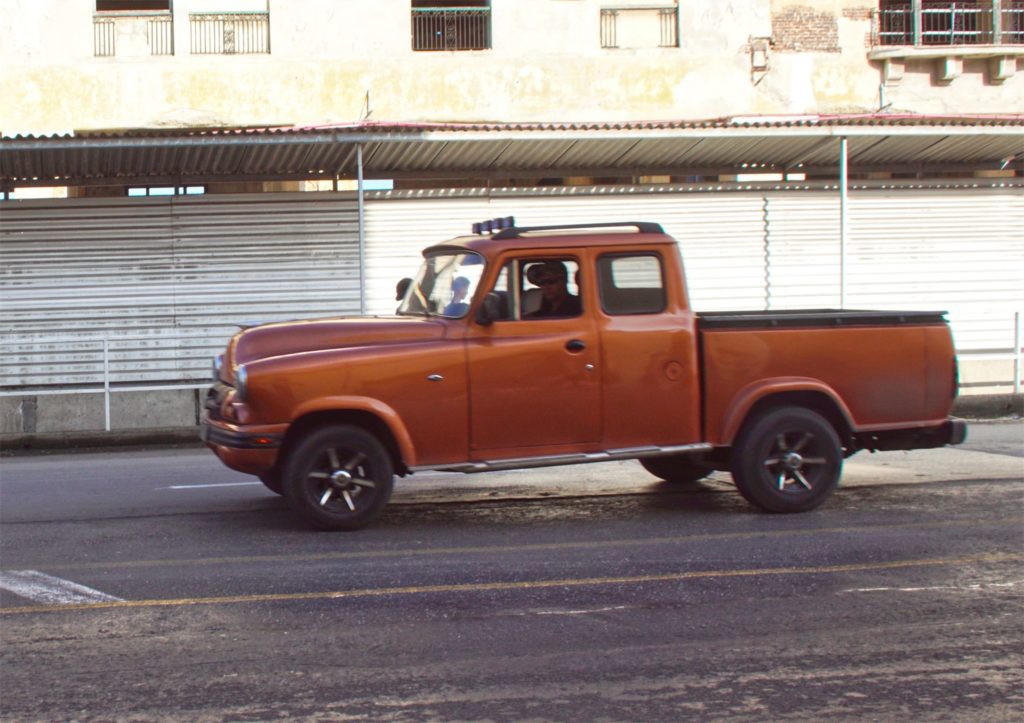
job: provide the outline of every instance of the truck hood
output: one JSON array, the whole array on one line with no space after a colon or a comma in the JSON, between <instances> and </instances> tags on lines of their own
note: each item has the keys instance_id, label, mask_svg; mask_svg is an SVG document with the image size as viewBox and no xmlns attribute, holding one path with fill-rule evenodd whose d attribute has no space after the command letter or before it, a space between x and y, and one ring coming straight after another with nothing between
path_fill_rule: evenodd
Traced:
<instances>
[{"instance_id":1,"label":"truck hood","mask_svg":"<svg viewBox=\"0 0 1024 723\"><path fill-rule=\"evenodd\" d=\"M247 329L235 335L229 346L227 361L230 369L239 364L246 364L256 360L305 352L364 346L430 341L440 339L445 335L446 327L444 323L426 318L382 317L377 318L326 319L266 324Z\"/></svg>"}]
</instances>

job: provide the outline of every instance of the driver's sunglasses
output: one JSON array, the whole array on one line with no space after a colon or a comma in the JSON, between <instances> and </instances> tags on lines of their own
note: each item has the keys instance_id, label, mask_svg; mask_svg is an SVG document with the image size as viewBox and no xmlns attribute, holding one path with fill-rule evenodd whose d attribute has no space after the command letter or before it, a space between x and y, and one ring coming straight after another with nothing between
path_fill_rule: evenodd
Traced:
<instances>
[{"instance_id":1,"label":"driver's sunglasses","mask_svg":"<svg viewBox=\"0 0 1024 723\"><path fill-rule=\"evenodd\" d=\"M560 277L554 276L556 277L549 277L541 279L537 281L538 286L548 286L560 284L566 281Z\"/></svg>"}]
</instances>

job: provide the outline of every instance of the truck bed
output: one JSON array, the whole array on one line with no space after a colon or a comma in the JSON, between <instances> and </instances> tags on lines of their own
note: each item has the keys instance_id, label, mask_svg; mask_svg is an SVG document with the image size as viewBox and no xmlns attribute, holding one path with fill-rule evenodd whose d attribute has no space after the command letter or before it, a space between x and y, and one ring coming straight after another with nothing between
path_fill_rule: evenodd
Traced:
<instances>
[{"instance_id":1,"label":"truck bed","mask_svg":"<svg viewBox=\"0 0 1024 723\"><path fill-rule=\"evenodd\" d=\"M946 311L875 311L871 310L802 309L794 310L712 312L697 312L698 329L776 328L874 326L882 326L908 324L925 324L944 323Z\"/></svg>"},{"instance_id":2,"label":"truck bed","mask_svg":"<svg viewBox=\"0 0 1024 723\"><path fill-rule=\"evenodd\" d=\"M950 331L943 312L836 310L814 310L727 312L698 314L706 441L717 445L730 443L740 420L764 387L774 391L801 390L796 399L807 405L808 391L832 400L854 431L885 430L940 424L946 417L956 390L956 372Z\"/></svg>"}]
</instances>

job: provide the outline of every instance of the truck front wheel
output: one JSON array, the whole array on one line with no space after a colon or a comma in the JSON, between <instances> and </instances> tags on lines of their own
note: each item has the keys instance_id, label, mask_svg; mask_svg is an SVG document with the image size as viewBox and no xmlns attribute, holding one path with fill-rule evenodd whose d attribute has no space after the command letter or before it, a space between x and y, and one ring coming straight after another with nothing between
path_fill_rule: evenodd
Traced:
<instances>
[{"instance_id":1,"label":"truck front wheel","mask_svg":"<svg viewBox=\"0 0 1024 723\"><path fill-rule=\"evenodd\" d=\"M354 530L366 526L379 515L389 499L393 485L393 466L389 455L377 438L361 428L347 425L332 425L315 430L292 450L285 464L284 495L290 506L314 526L327 530Z\"/></svg>"},{"instance_id":2,"label":"truck front wheel","mask_svg":"<svg viewBox=\"0 0 1024 723\"><path fill-rule=\"evenodd\" d=\"M738 489L747 501L769 512L801 512L813 509L822 504L838 486L842 467L842 449L838 436L832 426L816 412L800 407L780 407L749 421L735 440L732 452L731 472Z\"/></svg>"}]
</instances>

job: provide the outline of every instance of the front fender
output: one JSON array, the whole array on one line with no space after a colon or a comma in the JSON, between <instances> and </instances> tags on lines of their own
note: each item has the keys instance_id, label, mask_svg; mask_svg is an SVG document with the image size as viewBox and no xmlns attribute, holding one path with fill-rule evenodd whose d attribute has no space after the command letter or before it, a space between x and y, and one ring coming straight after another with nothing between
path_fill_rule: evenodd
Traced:
<instances>
[{"instance_id":1,"label":"front fender","mask_svg":"<svg viewBox=\"0 0 1024 723\"><path fill-rule=\"evenodd\" d=\"M410 468L416 465L416 452L410 435L401 417L393 408L377 399L369 397L344 395L317 398L303 403L296 408L292 415L292 422L311 414L330 412L356 412L367 413L377 418L387 427L395 441L404 464Z\"/></svg>"},{"instance_id":2,"label":"front fender","mask_svg":"<svg viewBox=\"0 0 1024 723\"><path fill-rule=\"evenodd\" d=\"M846 421L848 426L852 428L852 417L849 410L838 393L831 387L818 379L801 377L782 377L756 381L739 390L728 406L718 430L708 429L711 443L721 446L731 445L750 412L760 401L772 396L806 393L825 396L835 406ZM717 431L717 438L713 435Z\"/></svg>"}]
</instances>

